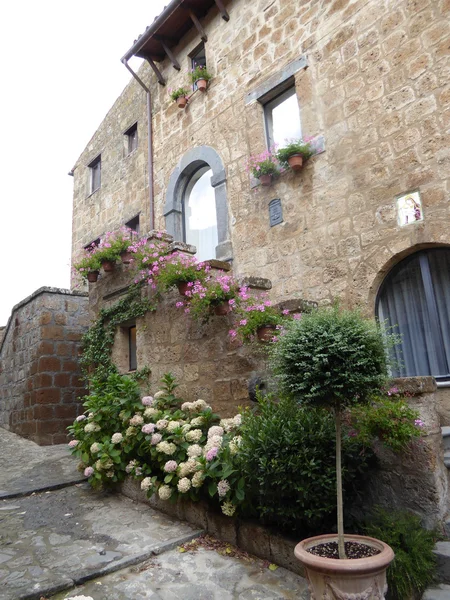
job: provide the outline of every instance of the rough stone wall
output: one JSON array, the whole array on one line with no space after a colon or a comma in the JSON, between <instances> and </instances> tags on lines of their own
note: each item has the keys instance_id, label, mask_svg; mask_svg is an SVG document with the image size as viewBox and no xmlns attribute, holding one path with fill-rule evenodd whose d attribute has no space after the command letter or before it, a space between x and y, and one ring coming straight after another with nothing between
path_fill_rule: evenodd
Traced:
<instances>
[{"instance_id":1,"label":"rough stone wall","mask_svg":"<svg viewBox=\"0 0 450 600\"><path fill-rule=\"evenodd\" d=\"M177 108L166 91L186 83L189 53L201 42L194 27L173 50L183 69L175 71L167 59L160 65L168 86L159 86L149 67L144 64L139 75L152 88L156 227L165 228L163 210L168 179L183 155L194 146L209 145L217 151L225 164L230 236L233 248L233 268L236 274L262 275L273 282L272 296L277 299L296 297L327 302L339 295L347 305L361 302L372 313L376 291L388 269L409 252L428 245L449 244L449 136L450 117L449 70L450 3L444 0L345 0L292 2L288 0L234 0L226 4L231 20L226 24L214 7L201 22L208 36L206 47L207 64L215 76L206 94L195 93L185 111ZM112 108L75 166L74 251L107 230L116 227L141 209L144 231L150 229L146 167L145 94L133 80ZM300 174L286 173L270 188L252 189L244 166L248 156L264 149L263 108L259 102L246 104L246 95L280 72L292 61L306 55L309 67L294 74L304 135L324 135L326 151L310 160ZM419 188L422 197L424 221L401 228L396 222L395 195ZM102 188L87 198L88 163L101 151L102 155ZM122 158L123 131L137 118L139 125L139 146L134 157ZM268 219L268 201L281 198L284 223L271 228Z\"/></svg>"},{"instance_id":2,"label":"rough stone wall","mask_svg":"<svg viewBox=\"0 0 450 600\"><path fill-rule=\"evenodd\" d=\"M179 386L177 392L186 402L201 398L212 405L214 411L223 417L234 416L240 407L249 404L249 383L254 377L265 374L264 344L257 344L253 347L239 346L231 341L228 332L231 326L230 316L212 316L208 323L200 324L185 314L184 310L174 306L181 297L175 289L158 302L156 310L136 319L137 343L137 369L147 366L151 369L150 387L152 392L157 392L160 378L169 371L176 376ZM91 314L94 318L100 307L113 305L123 296L130 282L129 266L117 265L115 273L104 273L96 284L90 284L89 294ZM123 374L129 371L127 328L118 327L113 351L112 360Z\"/></svg>"},{"instance_id":3,"label":"rough stone wall","mask_svg":"<svg viewBox=\"0 0 450 600\"><path fill-rule=\"evenodd\" d=\"M417 409L424 424L424 435L407 453L395 454L380 445L376 451L379 461L379 468L370 479L364 510L371 505L379 505L394 509L410 511L420 516L425 526L431 528L443 523L449 512L449 475L444 463L444 450L440 424L439 405L435 380L431 377L398 378L393 382L400 391L409 394L408 403L412 408Z\"/></svg>"},{"instance_id":4,"label":"rough stone wall","mask_svg":"<svg viewBox=\"0 0 450 600\"><path fill-rule=\"evenodd\" d=\"M66 428L81 411L80 397L84 392L78 360L79 342L82 334L88 327L87 300L85 295L55 288L43 288L38 290L13 308L0 349L0 426L43 445L63 443L67 440Z\"/></svg>"}]
</instances>

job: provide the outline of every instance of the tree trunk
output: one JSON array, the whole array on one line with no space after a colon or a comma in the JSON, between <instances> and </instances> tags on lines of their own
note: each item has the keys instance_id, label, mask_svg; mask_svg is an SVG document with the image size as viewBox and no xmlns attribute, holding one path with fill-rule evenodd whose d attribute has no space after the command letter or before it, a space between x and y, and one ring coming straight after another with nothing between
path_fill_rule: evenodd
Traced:
<instances>
[{"instance_id":1,"label":"tree trunk","mask_svg":"<svg viewBox=\"0 0 450 600\"><path fill-rule=\"evenodd\" d=\"M347 558L345 553L344 538L343 502L342 485L341 447L341 419L340 404L337 404L335 411L336 439L336 466L337 488L337 515L338 537L338 544L339 558L343 559Z\"/></svg>"}]
</instances>

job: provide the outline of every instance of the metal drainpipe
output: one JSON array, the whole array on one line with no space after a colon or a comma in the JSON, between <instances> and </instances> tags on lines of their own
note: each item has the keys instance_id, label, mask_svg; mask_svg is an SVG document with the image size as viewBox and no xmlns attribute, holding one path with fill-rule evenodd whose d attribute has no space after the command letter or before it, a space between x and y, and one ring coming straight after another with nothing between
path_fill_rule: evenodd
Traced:
<instances>
[{"instance_id":1,"label":"metal drainpipe","mask_svg":"<svg viewBox=\"0 0 450 600\"><path fill-rule=\"evenodd\" d=\"M145 91L147 96L147 107L148 129L148 164L149 192L150 214L150 230L154 230L155 226L154 201L154 182L153 159L153 141L152 118L152 102L150 90L128 64L127 60L123 57L122 62L134 78Z\"/></svg>"}]
</instances>

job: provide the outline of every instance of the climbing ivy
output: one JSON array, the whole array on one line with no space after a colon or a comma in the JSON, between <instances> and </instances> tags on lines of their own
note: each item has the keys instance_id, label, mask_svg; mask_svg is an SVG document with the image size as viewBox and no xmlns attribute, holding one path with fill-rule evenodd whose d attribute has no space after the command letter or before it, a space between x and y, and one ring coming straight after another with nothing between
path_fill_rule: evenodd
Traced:
<instances>
[{"instance_id":1,"label":"climbing ivy","mask_svg":"<svg viewBox=\"0 0 450 600\"><path fill-rule=\"evenodd\" d=\"M111 359L112 350L117 327L128 321L144 315L149 311L155 310L155 303L148 299L143 299L141 295L142 284L138 284L130 287L125 297L110 307L101 309L97 319L82 338L82 355L80 361L83 373L89 383L105 381L110 375L119 372ZM139 380L147 377L150 371L149 367L145 367L134 373L132 377Z\"/></svg>"}]
</instances>

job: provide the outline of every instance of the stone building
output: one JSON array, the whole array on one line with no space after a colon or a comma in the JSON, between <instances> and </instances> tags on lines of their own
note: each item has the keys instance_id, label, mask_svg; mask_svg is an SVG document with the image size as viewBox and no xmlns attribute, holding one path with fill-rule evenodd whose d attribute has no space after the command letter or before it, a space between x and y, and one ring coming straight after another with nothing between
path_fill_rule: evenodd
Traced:
<instances>
[{"instance_id":1,"label":"stone building","mask_svg":"<svg viewBox=\"0 0 450 600\"><path fill-rule=\"evenodd\" d=\"M74 166L73 254L123 223L145 234L154 229L167 230L175 239L196 245L199 257L228 261L237 277L259 276L271 281L270 297L277 302L298 299L327 304L339 297L345 306L361 305L367 314L381 318L398 327L402 335L402 364L394 376L434 376L438 383L442 424L450 424L450 311L450 144L450 2L446 0L222 0L172 0L124 55L124 66L133 55L146 59L107 115ZM202 389L226 399L236 391L234 405L243 399L246 380L258 367L251 363L237 375L217 366L233 354L223 341L212 344L210 334L203 334L213 346L199 353L189 342L192 331L170 335L160 323L159 337L149 338L158 329L151 314L137 333L138 365L149 364L159 372L171 363L192 393ZM271 146L299 136L313 138L318 151L299 172L285 171L269 186L261 186L246 170L247 159ZM189 85L187 75L193 64L205 64L213 76L205 94L191 88L188 105L182 110L170 98L167 90ZM123 291L127 273L90 285L93 314ZM215 367L203 361L217 351ZM115 349L118 363L127 360L119 351Z\"/></svg>"}]
</instances>

